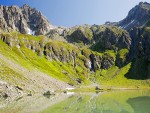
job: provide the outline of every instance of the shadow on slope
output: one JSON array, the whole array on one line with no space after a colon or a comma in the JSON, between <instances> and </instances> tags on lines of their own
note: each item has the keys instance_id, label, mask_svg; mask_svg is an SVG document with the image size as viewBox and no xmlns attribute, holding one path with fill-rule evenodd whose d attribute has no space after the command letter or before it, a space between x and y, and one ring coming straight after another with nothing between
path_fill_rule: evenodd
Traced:
<instances>
[{"instance_id":1,"label":"shadow on slope","mask_svg":"<svg viewBox=\"0 0 150 113\"><path fill-rule=\"evenodd\" d=\"M131 68L129 70L127 74L125 74L125 77L128 79L145 80L148 79L148 70L147 66L148 68L148 63L142 58L138 58L140 59L134 59L131 64Z\"/></svg>"}]
</instances>

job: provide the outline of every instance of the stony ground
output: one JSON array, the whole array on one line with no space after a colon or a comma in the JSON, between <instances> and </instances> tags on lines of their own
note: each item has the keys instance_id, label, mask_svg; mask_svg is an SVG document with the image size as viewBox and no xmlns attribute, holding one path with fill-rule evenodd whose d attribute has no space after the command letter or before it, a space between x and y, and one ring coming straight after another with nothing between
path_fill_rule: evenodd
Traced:
<instances>
[{"instance_id":1,"label":"stony ground","mask_svg":"<svg viewBox=\"0 0 150 113\"><path fill-rule=\"evenodd\" d=\"M17 84L13 83L9 83L7 84L11 84L13 85L24 92L41 93L48 91L52 91L61 90L69 87L73 87L64 82L56 79L40 71L35 68L34 69L29 71L29 70L17 63L11 59L10 59L6 57L1 54L0 55L0 60L5 62L6 67L7 66L16 72L22 75L20 76L23 76L23 79L19 79L15 78L16 79L16 83ZM0 65L4 65L1 61ZM19 85L20 86L16 86L16 84ZM11 79L11 76L10 77ZM2 87L2 84L1 85Z\"/></svg>"}]
</instances>

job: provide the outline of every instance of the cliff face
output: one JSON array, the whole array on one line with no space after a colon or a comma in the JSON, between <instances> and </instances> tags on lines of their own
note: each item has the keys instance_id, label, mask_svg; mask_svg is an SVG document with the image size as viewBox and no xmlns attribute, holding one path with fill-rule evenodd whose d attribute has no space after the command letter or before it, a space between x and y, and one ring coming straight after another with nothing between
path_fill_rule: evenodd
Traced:
<instances>
[{"instance_id":1,"label":"cliff face","mask_svg":"<svg viewBox=\"0 0 150 113\"><path fill-rule=\"evenodd\" d=\"M134 28L129 31L130 33L131 39L132 37L132 42L129 57L130 55L130 59L132 59L136 61L140 59L141 60L142 58L142 62L145 64L144 68L145 68L147 73L145 78L150 78L150 29L149 27L146 27L142 28Z\"/></svg>"},{"instance_id":2,"label":"cliff face","mask_svg":"<svg viewBox=\"0 0 150 113\"><path fill-rule=\"evenodd\" d=\"M17 47L19 50L21 47L25 47L32 50L34 52L38 52L36 53L40 56L46 56L47 60L51 61L53 60L64 63L71 63L73 67L79 66L85 68L89 69L89 70L93 71L101 69L107 69L111 67L115 63L115 59L113 55L112 55L108 52L101 54L100 55L93 51L92 51L89 49L80 48L74 45L70 44L66 43L68 42L54 41L50 41L46 38L42 38L38 41L34 40L34 37L33 39L27 38L29 36L25 36L20 39L18 35L16 34L0 34L0 39L4 42L9 46L12 47ZM82 64L84 65L81 65Z\"/></svg>"},{"instance_id":3,"label":"cliff face","mask_svg":"<svg viewBox=\"0 0 150 113\"><path fill-rule=\"evenodd\" d=\"M20 8L17 6L9 6L11 7L5 6L0 6L0 29L8 31L18 31L25 34L40 35L44 35L50 31L53 27L43 15L38 11L34 8L32 8L25 4L24 6Z\"/></svg>"},{"instance_id":4,"label":"cliff face","mask_svg":"<svg viewBox=\"0 0 150 113\"><path fill-rule=\"evenodd\" d=\"M150 28L148 27L144 27L146 28L135 28L130 30L130 33L132 40L131 52L130 53L133 59L134 58L139 58L141 57L145 59L145 60L149 60L150 58L150 51L149 47L150 43Z\"/></svg>"},{"instance_id":5,"label":"cliff face","mask_svg":"<svg viewBox=\"0 0 150 113\"><path fill-rule=\"evenodd\" d=\"M131 40L130 36L128 32L120 28L114 26L98 25L94 25L90 26L88 25L85 25L81 26L77 26L67 29L64 30L64 32L63 36L69 43L78 44L82 46L86 45L91 46L91 49L97 51L102 52L106 50L116 50L126 49L130 49L131 41Z\"/></svg>"},{"instance_id":6,"label":"cliff face","mask_svg":"<svg viewBox=\"0 0 150 113\"><path fill-rule=\"evenodd\" d=\"M136 6L130 10L126 18L119 22L117 26L119 26L124 29L128 30L134 27L140 27L147 26L145 25L149 22L150 18L150 4L146 2L140 2L139 5Z\"/></svg>"},{"instance_id":7,"label":"cliff face","mask_svg":"<svg viewBox=\"0 0 150 113\"><path fill-rule=\"evenodd\" d=\"M117 27L111 26L94 26L90 29L92 29L94 37L94 41L97 42L93 45L93 49L101 51L101 50L105 50L109 49L110 50L114 50L118 51L116 50L126 49L130 49L131 41L131 37L130 39L129 33L124 30ZM99 48L96 47L100 46L99 47Z\"/></svg>"}]
</instances>

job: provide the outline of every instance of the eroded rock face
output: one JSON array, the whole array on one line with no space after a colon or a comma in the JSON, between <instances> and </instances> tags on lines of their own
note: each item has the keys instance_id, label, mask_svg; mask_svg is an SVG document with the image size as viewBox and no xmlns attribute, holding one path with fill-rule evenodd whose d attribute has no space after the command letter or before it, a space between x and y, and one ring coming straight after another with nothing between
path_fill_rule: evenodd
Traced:
<instances>
[{"instance_id":1,"label":"eroded rock face","mask_svg":"<svg viewBox=\"0 0 150 113\"><path fill-rule=\"evenodd\" d=\"M93 33L92 32L88 26L80 26L68 37L70 38L68 38L70 42L83 43L87 45L92 43L93 37Z\"/></svg>"},{"instance_id":2,"label":"eroded rock face","mask_svg":"<svg viewBox=\"0 0 150 113\"><path fill-rule=\"evenodd\" d=\"M15 37L12 37L12 36L8 34L6 35L0 34L0 39L7 44L9 45L7 46L13 47L11 46L15 46L19 48L20 44L19 46L20 41Z\"/></svg>"},{"instance_id":3,"label":"eroded rock face","mask_svg":"<svg viewBox=\"0 0 150 113\"><path fill-rule=\"evenodd\" d=\"M25 47L33 51L33 52L37 52L38 57L39 56L43 56L44 54L49 61L53 60L65 63L70 63L74 67L77 65L81 66L80 65L80 63L83 63L85 68L90 69L88 70L95 71L101 69L108 69L113 65L114 65L115 60L110 54L106 54L100 55L94 53L94 55L90 49L83 49L83 50L76 46L72 44L70 44L66 42L57 41L53 41L47 42L47 38L46 37L41 39L39 42L34 40L29 39L24 37L21 38L23 39L18 39L18 36L14 36L10 34L0 34L0 39L4 42L9 46L12 47L17 47L19 50L21 47Z\"/></svg>"},{"instance_id":4,"label":"eroded rock face","mask_svg":"<svg viewBox=\"0 0 150 113\"><path fill-rule=\"evenodd\" d=\"M129 55L130 60L134 60L133 59L136 61L141 60L141 58L144 63L145 64L144 67L147 72L148 75L146 75L148 78L149 80L150 76L150 27L145 27L143 28L134 28L129 31L132 39L132 44Z\"/></svg>"},{"instance_id":5,"label":"eroded rock face","mask_svg":"<svg viewBox=\"0 0 150 113\"><path fill-rule=\"evenodd\" d=\"M118 27L119 26L124 29L128 30L134 27L136 27L145 26L146 24L150 19L150 4L146 2L140 2L139 5L136 6L130 10L127 17L118 23Z\"/></svg>"},{"instance_id":6,"label":"eroded rock face","mask_svg":"<svg viewBox=\"0 0 150 113\"><path fill-rule=\"evenodd\" d=\"M91 63L91 70L95 71L99 69L100 69L102 60L102 57L94 55L95 54L92 54L88 57L90 57Z\"/></svg>"},{"instance_id":7,"label":"eroded rock face","mask_svg":"<svg viewBox=\"0 0 150 113\"><path fill-rule=\"evenodd\" d=\"M128 32L124 30L114 26L95 26L97 25L91 27L91 28L93 32L94 37L94 41L96 42L93 46L92 48L95 50L100 51L107 50L105 49L115 50L119 50L123 49L127 48L125 49L130 49L131 41L131 39Z\"/></svg>"},{"instance_id":8,"label":"eroded rock face","mask_svg":"<svg viewBox=\"0 0 150 113\"><path fill-rule=\"evenodd\" d=\"M49 60L53 60L51 59L58 61L60 61L64 63L72 63L73 66L77 65L74 63L76 63L75 61L77 56L79 56L76 54L80 52L77 47L73 46L71 50L71 48L67 48L64 46L57 45L59 44L57 43L50 42L46 44L44 48L44 54L47 58Z\"/></svg>"},{"instance_id":9,"label":"eroded rock face","mask_svg":"<svg viewBox=\"0 0 150 113\"><path fill-rule=\"evenodd\" d=\"M133 41L132 42L131 50L130 53L133 58L142 57L148 60L149 58L150 60L150 28L148 27L144 28L134 28L130 30L130 34Z\"/></svg>"},{"instance_id":10,"label":"eroded rock face","mask_svg":"<svg viewBox=\"0 0 150 113\"><path fill-rule=\"evenodd\" d=\"M20 8L17 6L0 6L0 29L2 29L8 31L15 30L13 31L18 31L25 34L38 35L44 35L50 31L53 27L43 15L38 11L34 8L32 8L25 4L24 6Z\"/></svg>"},{"instance_id":11,"label":"eroded rock face","mask_svg":"<svg viewBox=\"0 0 150 113\"><path fill-rule=\"evenodd\" d=\"M130 49L131 41L131 39L128 32L118 27L113 26L101 25L91 25L93 26L87 25L84 25L80 26L76 26L68 29L64 29L64 31L62 35L66 38L68 42L73 43L77 43L81 45L81 44L88 45L92 45L92 49L98 51L103 51L107 49L114 50L126 49Z\"/></svg>"}]
</instances>

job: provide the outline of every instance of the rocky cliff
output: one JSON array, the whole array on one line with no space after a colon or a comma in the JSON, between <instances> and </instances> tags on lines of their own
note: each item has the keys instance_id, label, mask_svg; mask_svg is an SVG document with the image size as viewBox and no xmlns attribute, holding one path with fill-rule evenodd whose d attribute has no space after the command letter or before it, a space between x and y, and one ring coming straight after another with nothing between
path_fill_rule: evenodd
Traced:
<instances>
[{"instance_id":1,"label":"rocky cliff","mask_svg":"<svg viewBox=\"0 0 150 113\"><path fill-rule=\"evenodd\" d=\"M124 29L129 30L130 28L137 27L141 27L146 26L150 19L150 4L146 2L140 2L139 4L130 10L126 18L121 21L118 23L117 22L117 26L118 26Z\"/></svg>"},{"instance_id":2,"label":"rocky cliff","mask_svg":"<svg viewBox=\"0 0 150 113\"><path fill-rule=\"evenodd\" d=\"M34 8L32 8L25 4L20 8L17 6L0 6L0 29L4 30L9 32L13 30L14 31L18 31L25 34L38 35L44 35L50 31L50 30L54 28L42 14Z\"/></svg>"},{"instance_id":3,"label":"rocky cliff","mask_svg":"<svg viewBox=\"0 0 150 113\"><path fill-rule=\"evenodd\" d=\"M144 78L149 78L150 76L150 29L149 27L145 27L143 28L134 28L129 31L130 33L131 39L132 37L132 42L130 52L130 61L131 59L134 60L136 62L140 60L141 63L139 64L142 65L144 64L145 65L141 68L145 68L145 71L146 73ZM144 72L144 69L143 70Z\"/></svg>"}]
</instances>

